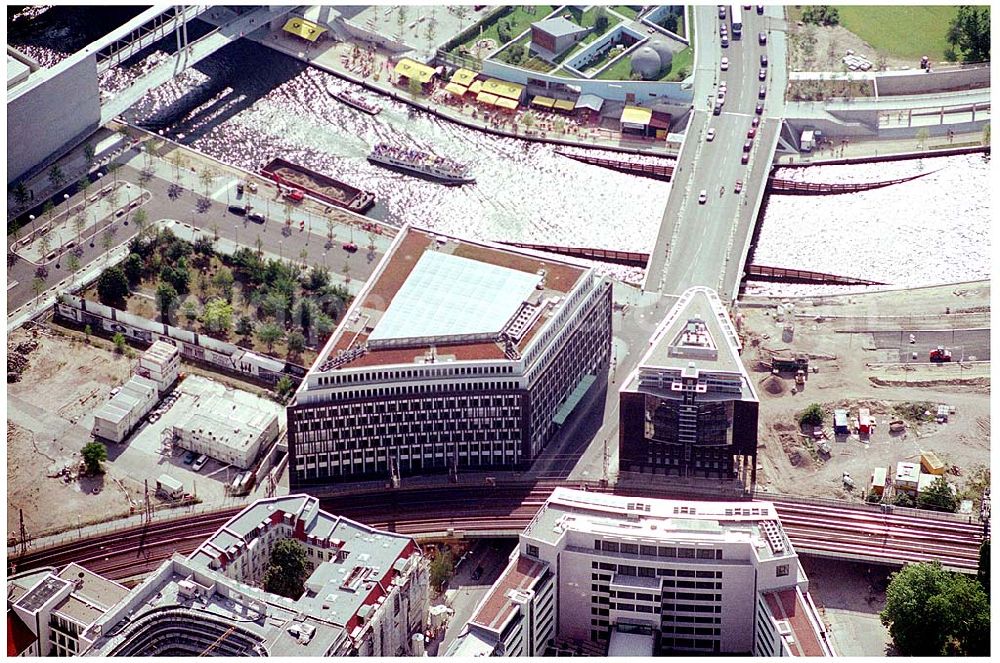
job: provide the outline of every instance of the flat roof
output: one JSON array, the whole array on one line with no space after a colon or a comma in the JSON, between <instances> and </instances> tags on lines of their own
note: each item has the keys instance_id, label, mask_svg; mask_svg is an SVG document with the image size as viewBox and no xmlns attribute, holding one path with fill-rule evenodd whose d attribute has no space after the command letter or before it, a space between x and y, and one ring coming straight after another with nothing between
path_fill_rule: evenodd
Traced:
<instances>
[{"instance_id":1,"label":"flat roof","mask_svg":"<svg viewBox=\"0 0 1000 663\"><path fill-rule=\"evenodd\" d=\"M529 590L543 577L547 564L519 555L509 563L502 576L493 585L478 606L469 623L494 631L500 631L518 607L510 597L511 592Z\"/></svg>"},{"instance_id":2,"label":"flat roof","mask_svg":"<svg viewBox=\"0 0 1000 663\"><path fill-rule=\"evenodd\" d=\"M506 360L505 348L493 332L502 317L501 329L512 336L512 347L523 354L544 324L561 310L567 295L584 279L594 274L592 268L532 252L449 237L405 225L319 355L310 373L378 366L425 363L432 345L438 361ZM413 308L437 297L438 319ZM473 306L489 319L479 322L463 308ZM476 283L449 282L448 276L467 276ZM425 334L408 339L394 339L398 334ZM512 292L489 291L509 284ZM419 292L420 284L431 287L433 292Z\"/></svg>"},{"instance_id":3,"label":"flat roof","mask_svg":"<svg viewBox=\"0 0 1000 663\"><path fill-rule=\"evenodd\" d=\"M813 620L819 617L815 615L810 619L810 611L798 587L783 590L765 593L764 597L767 605L775 620L786 623L794 637L785 641L794 656L827 656L832 655L828 648L823 646Z\"/></svg>"},{"instance_id":4,"label":"flat roof","mask_svg":"<svg viewBox=\"0 0 1000 663\"><path fill-rule=\"evenodd\" d=\"M77 583L74 594L82 597L90 602L109 609L125 597L129 591L125 586L101 576L75 563L70 563L57 575L62 579Z\"/></svg>"},{"instance_id":5,"label":"flat roof","mask_svg":"<svg viewBox=\"0 0 1000 663\"><path fill-rule=\"evenodd\" d=\"M576 34L582 31L587 33L587 29L561 16L557 16L532 23L530 27L539 29L554 37L559 37Z\"/></svg>"},{"instance_id":6,"label":"flat roof","mask_svg":"<svg viewBox=\"0 0 1000 663\"><path fill-rule=\"evenodd\" d=\"M422 253L410 274L369 336L370 341L389 339L477 334L497 334L514 314L521 303L531 297L542 276L468 258L432 251Z\"/></svg>"}]
</instances>

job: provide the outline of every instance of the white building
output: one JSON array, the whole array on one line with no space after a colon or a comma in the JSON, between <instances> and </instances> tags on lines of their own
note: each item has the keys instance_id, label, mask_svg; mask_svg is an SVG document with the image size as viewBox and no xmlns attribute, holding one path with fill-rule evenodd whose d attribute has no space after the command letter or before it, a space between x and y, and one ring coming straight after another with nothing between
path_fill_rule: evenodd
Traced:
<instances>
[{"instance_id":1,"label":"white building","mask_svg":"<svg viewBox=\"0 0 1000 663\"><path fill-rule=\"evenodd\" d=\"M343 656L391 657L412 654L413 635L424 631L428 606L428 570L418 546L411 537L384 532L320 511L318 499L302 494L257 501L225 524L188 558L175 555L116 605L88 634L89 654L103 656L198 655ZM268 593L258 588L275 542L287 538L293 538L306 547L311 574L305 582L305 593L295 600Z\"/></svg>"},{"instance_id":2,"label":"white building","mask_svg":"<svg viewBox=\"0 0 1000 663\"><path fill-rule=\"evenodd\" d=\"M123 586L93 573L71 562L59 574L51 569L42 569L8 576L7 585L7 624L8 656L75 656L82 652L81 635L128 594L129 590Z\"/></svg>"},{"instance_id":3,"label":"white building","mask_svg":"<svg viewBox=\"0 0 1000 663\"><path fill-rule=\"evenodd\" d=\"M807 580L770 502L703 502L624 497L558 488L522 534L511 565L479 606L468 628L448 654L498 654L534 654L549 643L563 648L570 642L588 650L614 642L614 650L663 654L677 652L755 655L833 655L817 611L809 597ZM554 618L549 619L549 582L555 596ZM483 626L501 630L492 640L485 638ZM524 596L529 606L517 604Z\"/></svg>"},{"instance_id":4,"label":"white building","mask_svg":"<svg viewBox=\"0 0 1000 663\"><path fill-rule=\"evenodd\" d=\"M156 341L140 358L136 373L155 382L160 396L177 380L180 369L180 353L178 348L164 341Z\"/></svg>"},{"instance_id":5,"label":"white building","mask_svg":"<svg viewBox=\"0 0 1000 663\"><path fill-rule=\"evenodd\" d=\"M157 383L140 375L133 375L121 388L118 393L112 397L95 412L92 432L94 436L119 443L125 440L129 433L154 406L158 399Z\"/></svg>"},{"instance_id":6,"label":"white building","mask_svg":"<svg viewBox=\"0 0 1000 663\"><path fill-rule=\"evenodd\" d=\"M278 413L257 408L245 400L236 401L234 392L228 390L225 394L198 398L190 410L188 416L173 426L173 433L179 446L245 470L253 465L262 448L274 441L279 433Z\"/></svg>"}]
</instances>

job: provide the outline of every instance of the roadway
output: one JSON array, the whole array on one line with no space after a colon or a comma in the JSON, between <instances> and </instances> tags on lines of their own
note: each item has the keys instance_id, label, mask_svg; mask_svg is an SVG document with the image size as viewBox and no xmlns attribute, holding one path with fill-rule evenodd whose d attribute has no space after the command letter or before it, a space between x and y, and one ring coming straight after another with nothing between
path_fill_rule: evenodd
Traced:
<instances>
[{"instance_id":1,"label":"roadway","mask_svg":"<svg viewBox=\"0 0 1000 663\"><path fill-rule=\"evenodd\" d=\"M696 56L695 104L678 161L658 237L651 254L643 290L678 295L691 286L703 285L717 290L723 299L732 299L742 276L742 265L772 161L780 127L786 76L783 34L778 30L781 7L767 9L780 14L760 16L754 11L744 12L743 37L722 48L717 10L715 5L695 8ZM753 141L748 165L741 163L744 143L759 99L758 90L762 82L766 87L763 120ZM729 84L720 116L712 114L721 81ZM765 82L758 79L761 53L769 56ZM771 33L766 47L758 45L758 32ZM721 71L721 57L729 58L727 71ZM707 141L708 130L715 129L715 140ZM742 192L736 193L736 181L742 181ZM708 196L705 203L698 202L702 191Z\"/></svg>"},{"instance_id":2,"label":"roadway","mask_svg":"<svg viewBox=\"0 0 1000 663\"><path fill-rule=\"evenodd\" d=\"M990 328L977 329L933 330L916 330L902 329L898 331L880 331L871 333L872 341L875 348L881 350L898 350L898 361L904 363L928 363L929 352L939 346L944 346L952 351L954 361L975 360L989 361L990 357ZM918 354L916 360L911 356L914 352ZM914 342L910 343L911 334Z\"/></svg>"}]
</instances>

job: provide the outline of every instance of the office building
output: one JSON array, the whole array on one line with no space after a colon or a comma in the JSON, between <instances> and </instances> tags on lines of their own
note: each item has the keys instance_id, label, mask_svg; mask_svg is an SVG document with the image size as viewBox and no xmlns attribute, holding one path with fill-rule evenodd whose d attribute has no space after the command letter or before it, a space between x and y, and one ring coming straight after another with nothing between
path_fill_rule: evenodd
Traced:
<instances>
[{"instance_id":1,"label":"office building","mask_svg":"<svg viewBox=\"0 0 1000 663\"><path fill-rule=\"evenodd\" d=\"M288 408L290 481L292 488L355 479L481 469L515 469L529 466L590 387L607 373L611 328L611 284L588 267L514 249L436 235L406 226L402 229L313 365Z\"/></svg>"},{"instance_id":2,"label":"office building","mask_svg":"<svg viewBox=\"0 0 1000 663\"><path fill-rule=\"evenodd\" d=\"M321 511L317 499L299 494L257 501L232 518L187 558L176 554L114 606L86 635L88 654L104 656L201 655L245 656L352 656L385 657L410 655L413 635L424 631L428 606L428 570L421 553L413 538L377 530ZM274 544L290 537L307 549L309 573L303 595L293 599L272 594L260 588Z\"/></svg>"},{"instance_id":3,"label":"office building","mask_svg":"<svg viewBox=\"0 0 1000 663\"><path fill-rule=\"evenodd\" d=\"M757 394L740 358L741 343L718 294L707 288L695 286L684 293L650 339L649 347L638 366L623 383L620 393L620 472L627 473L732 479L755 480L758 400Z\"/></svg>"},{"instance_id":4,"label":"office building","mask_svg":"<svg viewBox=\"0 0 1000 663\"><path fill-rule=\"evenodd\" d=\"M557 488L521 535L509 567L479 605L468 627L448 652L453 655L530 655L548 647L602 654L657 655L672 653L732 655L834 655L821 619L808 594L808 580L770 502L706 502L637 498Z\"/></svg>"},{"instance_id":5,"label":"office building","mask_svg":"<svg viewBox=\"0 0 1000 663\"><path fill-rule=\"evenodd\" d=\"M279 422L277 412L255 406L256 397L229 390L225 394L198 397L184 418L173 427L174 442L182 448L205 455L240 469L250 469L263 448L267 448L279 435ZM236 398L238 393L244 398Z\"/></svg>"},{"instance_id":6,"label":"office building","mask_svg":"<svg viewBox=\"0 0 1000 663\"><path fill-rule=\"evenodd\" d=\"M153 409L158 400L158 390L155 382L139 375L133 375L120 389L117 393L95 411L92 433L96 437L118 443L123 442L149 411Z\"/></svg>"}]
</instances>

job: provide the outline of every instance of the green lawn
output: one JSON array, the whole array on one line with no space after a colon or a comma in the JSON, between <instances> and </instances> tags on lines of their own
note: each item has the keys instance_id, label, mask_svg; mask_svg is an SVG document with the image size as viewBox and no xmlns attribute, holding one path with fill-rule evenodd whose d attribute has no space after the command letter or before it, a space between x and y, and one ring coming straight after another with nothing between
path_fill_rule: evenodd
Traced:
<instances>
[{"instance_id":1,"label":"green lawn","mask_svg":"<svg viewBox=\"0 0 1000 663\"><path fill-rule=\"evenodd\" d=\"M621 58L612 66L601 72L596 78L602 80L630 80L631 70L631 56L626 56Z\"/></svg>"},{"instance_id":2,"label":"green lawn","mask_svg":"<svg viewBox=\"0 0 1000 663\"><path fill-rule=\"evenodd\" d=\"M638 11L634 8L630 6L619 5L610 6L610 10L611 9L626 18L630 19L634 19L638 16Z\"/></svg>"},{"instance_id":3,"label":"green lawn","mask_svg":"<svg viewBox=\"0 0 1000 663\"><path fill-rule=\"evenodd\" d=\"M670 69L659 77L657 81L676 82L683 80L680 74L681 69L686 69L690 76L693 62L693 50L690 46L674 55ZM602 80L630 80L631 72L631 55L619 60L611 67L600 73L596 78Z\"/></svg>"},{"instance_id":4,"label":"green lawn","mask_svg":"<svg viewBox=\"0 0 1000 663\"><path fill-rule=\"evenodd\" d=\"M509 22L512 28L510 33L515 37L528 28L532 22L539 21L552 12L555 6L532 5L533 6L518 6L509 14L496 21L484 30L482 34L474 33L472 37L455 49L456 50L462 46L470 48L480 39L492 39L501 45L498 34L498 23L503 22Z\"/></svg>"},{"instance_id":5,"label":"green lawn","mask_svg":"<svg viewBox=\"0 0 1000 663\"><path fill-rule=\"evenodd\" d=\"M946 37L949 23L957 13L957 6L926 6L838 5L841 25L887 55L917 60L925 54L937 62L944 60L944 53L949 47Z\"/></svg>"}]
</instances>

